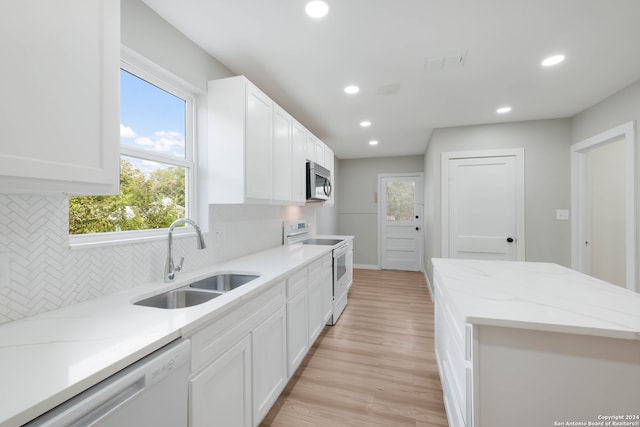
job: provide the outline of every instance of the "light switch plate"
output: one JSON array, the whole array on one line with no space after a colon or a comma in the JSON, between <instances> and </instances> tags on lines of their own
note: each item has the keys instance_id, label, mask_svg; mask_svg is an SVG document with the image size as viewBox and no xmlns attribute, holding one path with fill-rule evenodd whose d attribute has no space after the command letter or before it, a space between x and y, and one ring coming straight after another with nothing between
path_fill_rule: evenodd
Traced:
<instances>
[{"instance_id":1,"label":"light switch plate","mask_svg":"<svg viewBox=\"0 0 640 427\"><path fill-rule=\"evenodd\" d=\"M556 220L569 220L569 210L563 209L557 209L556 212Z\"/></svg>"}]
</instances>

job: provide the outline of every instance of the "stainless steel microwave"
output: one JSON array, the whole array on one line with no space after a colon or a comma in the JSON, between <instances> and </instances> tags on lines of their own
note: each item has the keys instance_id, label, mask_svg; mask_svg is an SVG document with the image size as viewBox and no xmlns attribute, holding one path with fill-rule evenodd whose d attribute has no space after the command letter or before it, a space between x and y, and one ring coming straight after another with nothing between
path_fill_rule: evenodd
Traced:
<instances>
[{"instance_id":1,"label":"stainless steel microwave","mask_svg":"<svg viewBox=\"0 0 640 427\"><path fill-rule=\"evenodd\" d=\"M308 201L326 201L330 199L332 190L332 184L329 170L313 162L306 162L306 197Z\"/></svg>"}]
</instances>

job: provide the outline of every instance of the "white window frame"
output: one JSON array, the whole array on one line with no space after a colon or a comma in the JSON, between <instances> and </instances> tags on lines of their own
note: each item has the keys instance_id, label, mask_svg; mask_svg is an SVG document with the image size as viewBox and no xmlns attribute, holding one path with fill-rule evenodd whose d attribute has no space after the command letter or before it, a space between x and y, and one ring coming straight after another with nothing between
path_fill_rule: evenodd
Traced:
<instances>
[{"instance_id":1,"label":"white window frame","mask_svg":"<svg viewBox=\"0 0 640 427\"><path fill-rule=\"evenodd\" d=\"M186 156L184 160L179 158L170 158L148 151L131 147L120 145L120 157L125 156L145 159L186 168L185 209L185 215L199 223L198 214L199 210L197 185L198 167L197 155L196 132L197 127L196 120L197 99L200 92L198 89L127 47L122 46L121 55L121 69L126 71L186 101L185 110L185 148ZM71 249L127 244L166 239L168 228L153 229L69 235L69 245ZM175 230L174 236L191 235L195 233L190 227Z\"/></svg>"}]
</instances>

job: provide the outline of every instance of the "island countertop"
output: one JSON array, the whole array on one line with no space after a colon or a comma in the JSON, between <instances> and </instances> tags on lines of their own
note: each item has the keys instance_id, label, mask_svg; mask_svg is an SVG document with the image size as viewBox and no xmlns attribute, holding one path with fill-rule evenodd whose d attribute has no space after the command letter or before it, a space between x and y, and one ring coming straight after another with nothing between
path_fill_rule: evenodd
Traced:
<instances>
[{"instance_id":1,"label":"island countertop","mask_svg":"<svg viewBox=\"0 0 640 427\"><path fill-rule=\"evenodd\" d=\"M556 264L531 262L489 261L453 259L433 259L435 284L447 296L461 321L472 324L511 327L552 332L562 332L634 340L640 340L640 294Z\"/></svg>"}]
</instances>

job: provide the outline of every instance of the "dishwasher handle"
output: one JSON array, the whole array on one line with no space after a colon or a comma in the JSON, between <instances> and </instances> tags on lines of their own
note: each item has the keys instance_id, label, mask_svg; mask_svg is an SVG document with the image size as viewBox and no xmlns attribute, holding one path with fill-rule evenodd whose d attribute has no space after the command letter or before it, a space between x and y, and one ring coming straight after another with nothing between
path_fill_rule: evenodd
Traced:
<instances>
[{"instance_id":1,"label":"dishwasher handle","mask_svg":"<svg viewBox=\"0 0 640 427\"><path fill-rule=\"evenodd\" d=\"M87 427L95 424L128 402L134 399L152 385L169 375L178 368L188 363L190 352L190 341L180 339L177 343L171 344L149 355L74 397L57 407L28 423L23 427Z\"/></svg>"},{"instance_id":2,"label":"dishwasher handle","mask_svg":"<svg viewBox=\"0 0 640 427\"><path fill-rule=\"evenodd\" d=\"M110 413L134 398L145 389L145 377L135 379L133 383L122 389L123 384L119 384L117 388L109 391L108 395L104 395L98 402L94 402L84 401L83 405L74 407L73 413L68 414L71 419L78 419L71 424L66 424L66 421L61 421L60 426L67 425L70 427L80 427L91 426L105 417ZM50 426L57 427L59 423L55 423Z\"/></svg>"}]
</instances>

